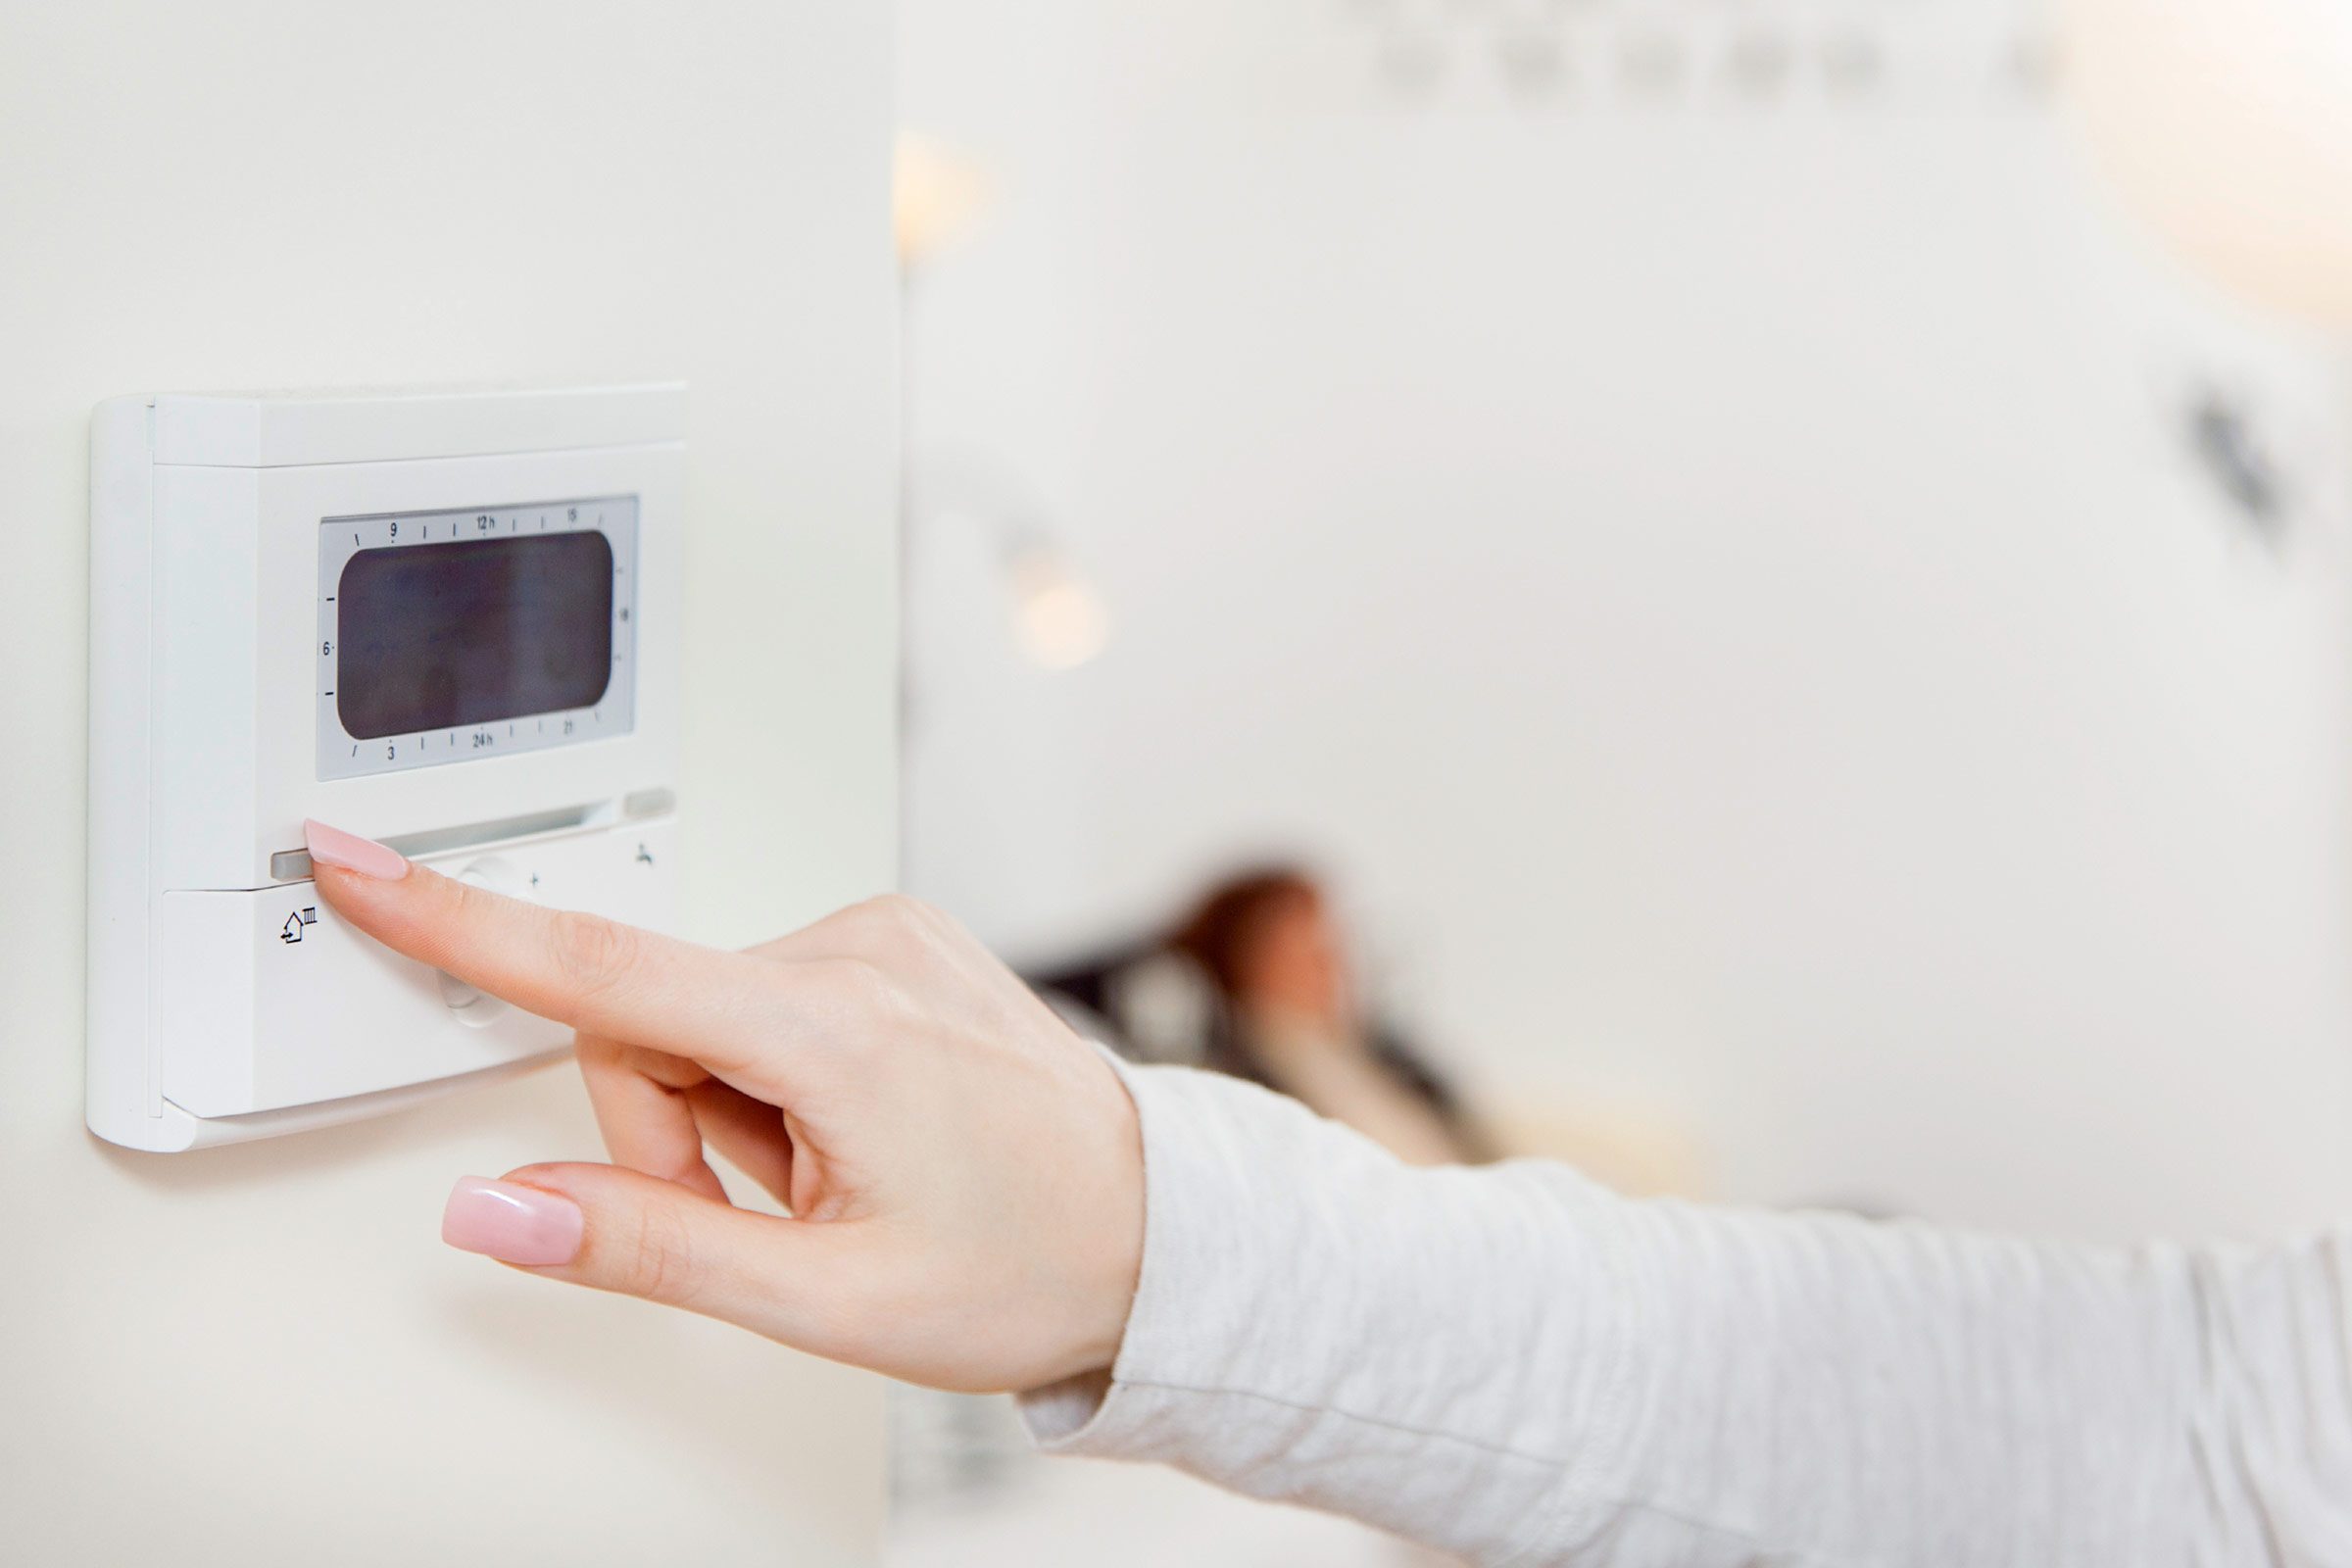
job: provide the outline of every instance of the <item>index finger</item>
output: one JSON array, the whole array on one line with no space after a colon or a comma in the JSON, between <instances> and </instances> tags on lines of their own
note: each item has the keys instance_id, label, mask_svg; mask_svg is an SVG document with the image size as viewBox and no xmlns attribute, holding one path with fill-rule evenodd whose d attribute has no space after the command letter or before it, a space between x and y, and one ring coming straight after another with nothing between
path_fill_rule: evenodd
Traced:
<instances>
[{"instance_id":1,"label":"index finger","mask_svg":"<svg viewBox=\"0 0 2352 1568\"><path fill-rule=\"evenodd\" d=\"M771 1065L786 1033L761 1000L771 995L780 971L776 964L701 947L582 912L551 909L442 875L380 844L312 821L306 829L318 891L345 919L392 949L542 1016L596 1036L637 1044L721 1068Z\"/></svg>"}]
</instances>

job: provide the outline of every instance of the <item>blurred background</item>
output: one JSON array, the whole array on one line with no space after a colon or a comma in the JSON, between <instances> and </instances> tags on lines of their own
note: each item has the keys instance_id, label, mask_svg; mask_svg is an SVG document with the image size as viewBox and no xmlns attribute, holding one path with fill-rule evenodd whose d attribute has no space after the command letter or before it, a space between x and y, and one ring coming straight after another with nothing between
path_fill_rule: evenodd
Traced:
<instances>
[{"instance_id":1,"label":"blurred background","mask_svg":"<svg viewBox=\"0 0 2352 1568\"><path fill-rule=\"evenodd\" d=\"M1628 1188L1763 1204L1827 1203L2070 1238L2271 1234L2338 1217L2352 1181L2347 538L2352 423L2341 339L2272 309L2304 285L2198 252L2243 191L2300 213L2292 169L2225 140L2167 141L2171 97L2127 6L1987 0L901 0L898 38L906 424L906 886L956 913L1125 1050L1247 1072L1367 1126L1416 1158L1557 1153ZM1027 1461L1002 1405L908 1395L897 1409L895 1562L1085 1560L1109 1536L1129 1563L1404 1561L1358 1532L1141 1472ZM2278 0L2249 9L2165 5L2202 73L2284 102L2313 40L2281 46L2254 16L2321 8Z\"/></svg>"}]
</instances>

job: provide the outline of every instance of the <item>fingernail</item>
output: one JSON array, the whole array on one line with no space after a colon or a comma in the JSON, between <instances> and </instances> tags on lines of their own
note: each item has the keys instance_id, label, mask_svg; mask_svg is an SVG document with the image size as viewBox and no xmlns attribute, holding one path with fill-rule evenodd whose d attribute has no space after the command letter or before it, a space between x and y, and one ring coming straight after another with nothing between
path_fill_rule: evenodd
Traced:
<instances>
[{"instance_id":1,"label":"fingernail","mask_svg":"<svg viewBox=\"0 0 2352 1568\"><path fill-rule=\"evenodd\" d=\"M406 876L411 863L395 851L383 845L312 819L304 823L306 843L312 861L381 880L395 880Z\"/></svg>"},{"instance_id":2,"label":"fingernail","mask_svg":"<svg viewBox=\"0 0 2352 1568\"><path fill-rule=\"evenodd\" d=\"M469 1176L457 1181L445 1207L441 1235L447 1245L514 1264L534 1266L566 1263L578 1254L584 1232L584 1213L575 1202L554 1194L511 1183Z\"/></svg>"}]
</instances>

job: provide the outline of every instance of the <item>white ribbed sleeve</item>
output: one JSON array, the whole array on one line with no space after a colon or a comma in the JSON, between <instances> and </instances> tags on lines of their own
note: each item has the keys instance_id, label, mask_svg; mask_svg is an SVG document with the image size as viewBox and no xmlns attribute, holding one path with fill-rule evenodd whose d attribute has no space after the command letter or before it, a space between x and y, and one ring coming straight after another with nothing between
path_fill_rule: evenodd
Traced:
<instances>
[{"instance_id":1,"label":"white ribbed sleeve","mask_svg":"<svg viewBox=\"0 0 2352 1568\"><path fill-rule=\"evenodd\" d=\"M1561 1166L1528 1161L1478 1170L1406 1168L1361 1138L1253 1086L1181 1069L1122 1067L1141 1115L1149 1182L1146 1250L1129 1328L1112 1375L1029 1394L1023 1411L1051 1451L1166 1462L1240 1491L1341 1512L1487 1564L1670 1565L1795 1564L2160 1568L2175 1564L2352 1563L2352 1321L2344 1236L2271 1250L2088 1250L2001 1241L1837 1216L1739 1212L1618 1198Z\"/></svg>"}]
</instances>

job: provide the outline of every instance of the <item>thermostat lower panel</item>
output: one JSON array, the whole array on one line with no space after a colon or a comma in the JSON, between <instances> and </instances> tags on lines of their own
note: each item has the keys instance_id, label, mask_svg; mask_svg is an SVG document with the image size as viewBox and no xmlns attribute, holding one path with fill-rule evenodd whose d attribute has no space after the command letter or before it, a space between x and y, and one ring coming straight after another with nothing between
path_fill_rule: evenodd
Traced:
<instances>
[{"instance_id":1,"label":"thermostat lower panel","mask_svg":"<svg viewBox=\"0 0 2352 1568\"><path fill-rule=\"evenodd\" d=\"M282 1110L462 1075L562 1050L569 1044L569 1032L401 957L346 925L307 882L254 891L166 893L159 904L158 990L181 1000L170 1049L162 1057L161 1099L189 1115L210 1120ZM664 818L448 856L423 863L512 896L561 906L591 906L629 923L658 928L670 924L675 821Z\"/></svg>"}]
</instances>

